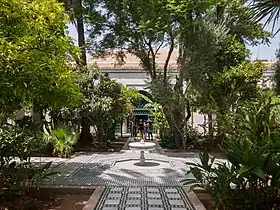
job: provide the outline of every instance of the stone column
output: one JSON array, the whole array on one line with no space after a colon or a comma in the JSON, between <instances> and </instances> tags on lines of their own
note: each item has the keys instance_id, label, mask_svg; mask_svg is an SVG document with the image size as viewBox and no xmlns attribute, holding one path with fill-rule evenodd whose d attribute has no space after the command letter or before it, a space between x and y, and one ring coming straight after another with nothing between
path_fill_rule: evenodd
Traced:
<instances>
[{"instance_id":1,"label":"stone column","mask_svg":"<svg viewBox=\"0 0 280 210\"><path fill-rule=\"evenodd\" d=\"M145 164L145 160L144 151L140 151L140 165L144 165Z\"/></svg>"}]
</instances>

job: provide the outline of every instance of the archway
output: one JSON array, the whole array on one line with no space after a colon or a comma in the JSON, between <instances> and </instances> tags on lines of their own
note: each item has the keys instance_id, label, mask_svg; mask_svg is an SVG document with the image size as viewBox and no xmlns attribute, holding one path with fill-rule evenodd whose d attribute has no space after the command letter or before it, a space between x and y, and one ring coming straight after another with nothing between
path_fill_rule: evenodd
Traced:
<instances>
[{"instance_id":1,"label":"archway","mask_svg":"<svg viewBox=\"0 0 280 210\"><path fill-rule=\"evenodd\" d=\"M140 120L145 121L151 120L153 119L153 115L150 110L146 105L149 104L149 100L152 101L153 101L153 99L152 95L148 92L143 90L139 90L139 93L143 95L144 96L137 101L133 103L134 107L132 111L131 115L127 120L127 133L131 133L129 134L133 135L132 127L137 125Z\"/></svg>"},{"instance_id":2,"label":"archway","mask_svg":"<svg viewBox=\"0 0 280 210\"><path fill-rule=\"evenodd\" d=\"M146 105L150 103L146 100L143 98L145 97L149 100L153 101L153 99L152 95L148 92L144 90L138 90L144 97L133 103L134 108L133 109L130 116L127 117L122 124L118 125L116 130L117 134L121 134L121 136L125 135L130 135L133 133L132 130L133 123L135 123L136 124L141 119L145 121L152 120L153 120L154 117L150 110ZM132 123L132 120L133 121L135 122Z\"/></svg>"}]
</instances>

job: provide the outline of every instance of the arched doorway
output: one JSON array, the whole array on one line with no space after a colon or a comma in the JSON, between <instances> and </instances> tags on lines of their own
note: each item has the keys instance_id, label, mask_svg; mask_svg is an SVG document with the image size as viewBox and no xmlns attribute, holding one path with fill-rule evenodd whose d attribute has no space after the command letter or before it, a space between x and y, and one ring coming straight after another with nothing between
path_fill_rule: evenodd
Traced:
<instances>
[{"instance_id":1,"label":"arched doorway","mask_svg":"<svg viewBox=\"0 0 280 210\"><path fill-rule=\"evenodd\" d=\"M153 98L151 94L146 91L142 90L138 90L140 91L138 92L144 96L137 101L133 103L134 107L131 114L133 116L130 116L127 120L126 126L127 128L127 133L130 133L132 136L132 128L133 124L136 125L140 120L145 121L151 120L153 119L153 115L152 114L147 106L149 103L149 101L153 101Z\"/></svg>"},{"instance_id":2,"label":"arched doorway","mask_svg":"<svg viewBox=\"0 0 280 210\"><path fill-rule=\"evenodd\" d=\"M146 100L144 99L147 98L149 100L153 101L153 98L151 94L146 91L142 90L139 90L139 93L143 95L143 98L141 98L133 104L134 106L133 113L135 117L138 121L139 119L146 120L147 120L152 117L152 113L151 115L149 108L148 110L147 105L148 104L150 103Z\"/></svg>"},{"instance_id":3,"label":"arched doorway","mask_svg":"<svg viewBox=\"0 0 280 210\"><path fill-rule=\"evenodd\" d=\"M132 116L133 118L135 123L139 122L140 118L141 119L144 121L153 120L154 117L147 106L149 103L148 101L143 98L145 97L146 98L151 101L153 101L153 99L152 95L148 92L144 90L138 90L144 97L142 98L141 98L137 101L133 103L134 108L133 109L131 113L122 124L123 125L119 124L117 126L116 133L117 135L126 136L130 136L132 133Z\"/></svg>"}]
</instances>

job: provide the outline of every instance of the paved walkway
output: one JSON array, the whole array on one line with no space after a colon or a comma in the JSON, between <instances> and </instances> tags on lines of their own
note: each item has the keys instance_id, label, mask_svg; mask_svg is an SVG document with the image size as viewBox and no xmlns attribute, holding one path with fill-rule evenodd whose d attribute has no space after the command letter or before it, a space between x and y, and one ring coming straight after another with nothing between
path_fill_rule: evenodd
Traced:
<instances>
[{"instance_id":1,"label":"paved walkway","mask_svg":"<svg viewBox=\"0 0 280 210\"><path fill-rule=\"evenodd\" d=\"M117 187L107 187L104 192L95 210L129 210L161 210L191 210L195 207L191 204L182 187Z\"/></svg>"},{"instance_id":2,"label":"paved walkway","mask_svg":"<svg viewBox=\"0 0 280 210\"><path fill-rule=\"evenodd\" d=\"M79 154L69 159L55 158L32 158L32 162L53 162L53 169L60 173L44 184L50 186L56 186L72 187L101 186L105 187L103 191L98 197L99 201L94 209L97 210L172 210L180 210L184 209L191 210L197 209L192 204L184 192L183 185L181 180L186 178L185 174L189 169L185 162L195 162L199 161L197 153L172 153L160 154L157 149L155 153L145 153L146 161L146 166L138 166L140 153L133 151L125 150L119 153L99 153ZM93 210L93 207L88 209Z\"/></svg>"},{"instance_id":3,"label":"paved walkway","mask_svg":"<svg viewBox=\"0 0 280 210\"><path fill-rule=\"evenodd\" d=\"M182 186L181 180L185 178L185 174L189 167L184 162L193 162L198 161L198 155L194 153L190 153L182 155L178 154L168 154L146 153L145 155L147 164L143 166L136 165L139 161L139 153L128 151L123 153L99 154L90 154L78 155L70 159L50 158L32 158L32 162L44 162L53 161L53 165L54 170L59 172L47 185L79 186Z\"/></svg>"}]
</instances>

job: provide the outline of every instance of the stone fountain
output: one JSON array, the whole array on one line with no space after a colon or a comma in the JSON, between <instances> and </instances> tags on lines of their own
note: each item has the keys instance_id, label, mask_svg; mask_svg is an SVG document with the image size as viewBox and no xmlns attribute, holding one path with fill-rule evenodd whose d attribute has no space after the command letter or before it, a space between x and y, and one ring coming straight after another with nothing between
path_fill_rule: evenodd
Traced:
<instances>
[{"instance_id":1,"label":"stone fountain","mask_svg":"<svg viewBox=\"0 0 280 210\"><path fill-rule=\"evenodd\" d=\"M143 166L144 164L145 166L145 159L144 152L147 151L153 150L156 146L156 144L152 142L145 142L144 139L141 139L140 142L135 142L129 143L129 148L132 150L136 150L140 151L140 161L139 165Z\"/></svg>"}]
</instances>

